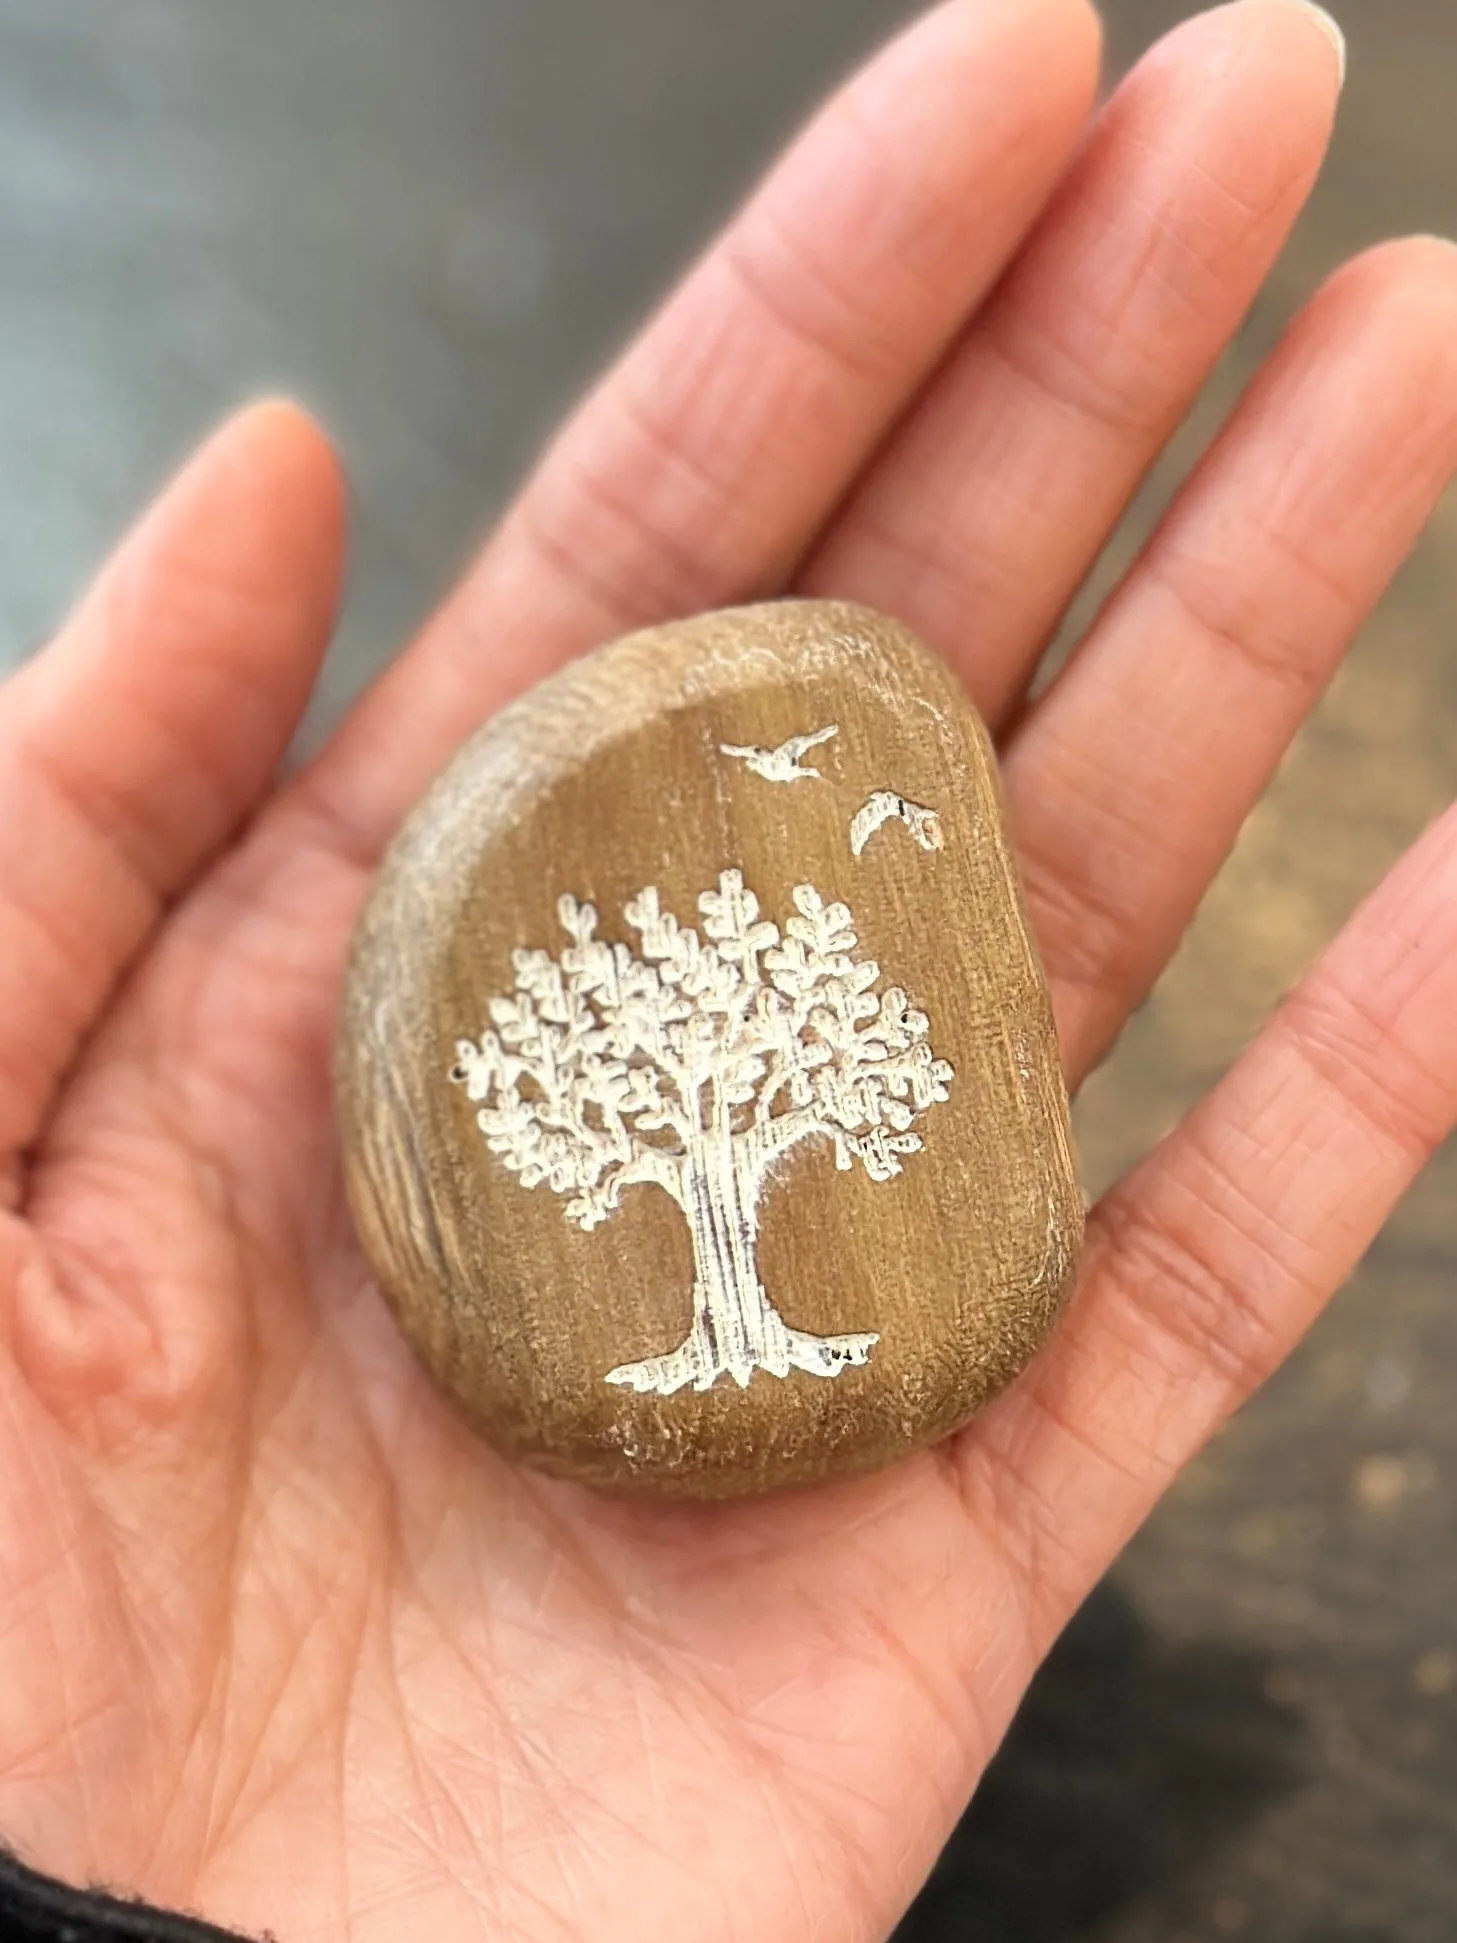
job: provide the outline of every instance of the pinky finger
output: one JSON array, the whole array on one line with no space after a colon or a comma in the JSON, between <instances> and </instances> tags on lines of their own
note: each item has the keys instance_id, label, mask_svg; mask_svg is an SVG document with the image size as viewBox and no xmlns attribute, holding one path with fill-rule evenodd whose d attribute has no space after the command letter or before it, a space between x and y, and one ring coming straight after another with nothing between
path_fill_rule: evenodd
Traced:
<instances>
[{"instance_id":1,"label":"pinky finger","mask_svg":"<svg viewBox=\"0 0 1457 1943\"><path fill-rule=\"evenodd\" d=\"M1373 1241L1397 1201L1457 1121L1457 808L1432 827L1361 910L1222 1085L1092 1213L1081 1289L1066 1325L1026 1380L967 1433L960 1459L969 1491L984 1504L1050 1630L1095 1580L1184 1464L1286 1357Z\"/></svg>"}]
</instances>

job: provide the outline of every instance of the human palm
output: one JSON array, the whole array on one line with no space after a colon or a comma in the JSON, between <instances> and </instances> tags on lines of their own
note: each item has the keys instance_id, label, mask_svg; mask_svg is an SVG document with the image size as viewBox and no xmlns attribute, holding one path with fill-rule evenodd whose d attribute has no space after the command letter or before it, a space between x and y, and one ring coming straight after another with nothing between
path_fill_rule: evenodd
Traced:
<instances>
[{"instance_id":1,"label":"human palm","mask_svg":"<svg viewBox=\"0 0 1457 1943\"><path fill-rule=\"evenodd\" d=\"M1457 256L1431 241L1389 246L1345 270L1310 304L1052 690L1025 706L1037 658L1127 500L1241 318L1314 177L1337 95L1337 64L1311 13L1288 0L1244 0L1181 28L1085 130L1096 78L1096 23L1082 0L954 0L882 56L818 122L560 440L457 593L306 770L272 786L328 639L341 562L341 488L320 434L288 407L257 408L222 433L160 502L53 645L0 692L0 1158L0 1836L50 1872L106 1882L281 1938L883 1938L923 1877L1052 1638L1175 1472L1300 1335L1457 1113L1457 820L1429 831L1206 1104L1093 1212L1080 1293L1057 1339L1013 1390L952 1442L874 1479L756 1503L689 1509L600 1498L497 1460L430 1389L387 1320L344 1210L330 1106L329 1052L347 939L380 853L406 808L468 730L534 677L631 625L767 592L837 593L897 612L957 667L1000 736L1010 809L1074 1086L1155 979L1268 774L1457 463Z\"/></svg>"}]
</instances>

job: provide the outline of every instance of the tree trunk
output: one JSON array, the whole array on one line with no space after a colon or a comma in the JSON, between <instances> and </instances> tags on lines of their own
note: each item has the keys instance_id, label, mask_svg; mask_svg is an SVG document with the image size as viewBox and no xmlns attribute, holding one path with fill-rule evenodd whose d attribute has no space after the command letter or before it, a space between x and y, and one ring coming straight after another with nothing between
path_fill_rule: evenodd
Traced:
<instances>
[{"instance_id":1,"label":"tree trunk","mask_svg":"<svg viewBox=\"0 0 1457 1943\"><path fill-rule=\"evenodd\" d=\"M706 1141L702 1160L688 1180L688 1212L695 1262L694 1325L690 1340L701 1339L710 1382L723 1373L745 1388L755 1368L764 1362L766 1318L771 1311L757 1272L758 1182L740 1170L731 1136Z\"/></svg>"},{"instance_id":2,"label":"tree trunk","mask_svg":"<svg viewBox=\"0 0 1457 1943\"><path fill-rule=\"evenodd\" d=\"M759 1279L757 1263L758 1203L767 1178L762 1154L726 1133L708 1134L693 1143L685 1169L683 1206L692 1239L695 1273L693 1328L684 1343L668 1355L614 1369L606 1380L640 1390L669 1394L690 1384L702 1392L726 1375L746 1388L756 1367L783 1379L796 1367L818 1376L833 1376L852 1364L864 1364L878 1337L872 1333L819 1338L789 1328L767 1297Z\"/></svg>"}]
</instances>

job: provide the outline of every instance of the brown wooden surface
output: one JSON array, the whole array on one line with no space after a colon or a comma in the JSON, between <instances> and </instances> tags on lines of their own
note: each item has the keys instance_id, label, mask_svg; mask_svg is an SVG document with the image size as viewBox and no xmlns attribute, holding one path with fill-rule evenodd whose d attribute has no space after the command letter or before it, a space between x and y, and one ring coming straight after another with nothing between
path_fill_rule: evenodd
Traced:
<instances>
[{"instance_id":1,"label":"brown wooden surface","mask_svg":"<svg viewBox=\"0 0 1457 1943\"><path fill-rule=\"evenodd\" d=\"M1082 1221L1049 1006L1003 833L994 762L978 719L952 679L898 625L843 605L795 603L704 618L636 636L569 668L484 729L421 805L388 862L355 950L340 1067L352 1195L368 1248L419 1353L496 1442L579 1478L719 1496L871 1468L951 1430L1023 1365L1049 1330L1067 1292ZM850 907L863 957L929 1017L931 1049L954 1070L948 1096L914 1123L923 1145L891 1180L837 1168L831 1141L816 1138L782 1157L763 1196L758 1254L762 1283L789 1326L823 1336L872 1330L881 1336L865 1364L828 1377L797 1369L658 1396L606 1381L616 1366L672 1352L688 1335L695 1278L688 1223L667 1192L639 1182L605 1223L584 1232L548 1184L528 1189L487 1146L464 1088L447 1082L458 1044L489 1027L491 997L514 992L513 951L568 946L556 907L564 892L596 907L603 940L636 944L622 913L648 884L685 926L699 924L699 897L735 868L781 927L802 884ZM849 825L869 796L888 787L940 813L942 847L926 850L894 819L852 855ZM820 775L783 782L762 778L721 744L769 747L830 724L839 732L804 758Z\"/></svg>"}]
</instances>

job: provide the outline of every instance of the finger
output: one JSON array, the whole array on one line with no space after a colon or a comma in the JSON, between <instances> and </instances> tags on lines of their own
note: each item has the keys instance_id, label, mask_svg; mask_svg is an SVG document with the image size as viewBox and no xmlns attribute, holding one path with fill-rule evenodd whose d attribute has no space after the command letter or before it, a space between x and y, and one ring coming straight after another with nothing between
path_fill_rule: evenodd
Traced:
<instances>
[{"instance_id":1,"label":"finger","mask_svg":"<svg viewBox=\"0 0 1457 1943\"><path fill-rule=\"evenodd\" d=\"M1053 983L1068 1072L1076 1081L1096 1062L1159 973L1291 738L1417 536L1457 465L1457 249L1419 239L1384 247L1345 269L1308 307L1091 636L1008 750L1006 782L1033 921Z\"/></svg>"},{"instance_id":2,"label":"finger","mask_svg":"<svg viewBox=\"0 0 1457 1943\"><path fill-rule=\"evenodd\" d=\"M832 102L563 435L465 583L410 654L375 686L311 776L307 792L349 845L373 855L460 739L510 695L571 656L635 625L778 590L858 468L998 275L1051 190L1079 136L1096 87L1098 29L1088 0L952 0L912 28Z\"/></svg>"},{"instance_id":3,"label":"finger","mask_svg":"<svg viewBox=\"0 0 1457 1943\"><path fill-rule=\"evenodd\" d=\"M253 804L297 726L330 634L341 574L344 498L334 455L318 430L292 406L265 405L243 414L206 445L133 534L51 647L0 690L0 1165L34 1137L57 1079L166 902L223 843Z\"/></svg>"},{"instance_id":4,"label":"finger","mask_svg":"<svg viewBox=\"0 0 1457 1943\"><path fill-rule=\"evenodd\" d=\"M956 1460L980 1514L994 1518L1049 1627L1059 1625L1182 1466L1286 1356L1375 1237L1395 1203L1457 1120L1457 812L1450 813L1419 843L1354 920L1235 1069L1180 1129L1093 1211L1081 1289L1064 1327L1026 1380L972 1430Z\"/></svg>"},{"instance_id":5,"label":"finger","mask_svg":"<svg viewBox=\"0 0 1457 1943\"><path fill-rule=\"evenodd\" d=\"M1242 0L1181 25L1132 73L1099 119L1091 141L1003 287L888 446L804 573L805 591L853 597L902 618L961 671L988 720L997 726L1020 697L1045 644L1151 463L1187 411L1260 287L1314 181L1329 139L1340 80L1338 60L1317 15L1297 0Z\"/></svg>"}]
</instances>

